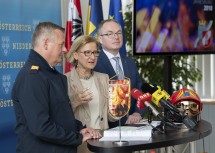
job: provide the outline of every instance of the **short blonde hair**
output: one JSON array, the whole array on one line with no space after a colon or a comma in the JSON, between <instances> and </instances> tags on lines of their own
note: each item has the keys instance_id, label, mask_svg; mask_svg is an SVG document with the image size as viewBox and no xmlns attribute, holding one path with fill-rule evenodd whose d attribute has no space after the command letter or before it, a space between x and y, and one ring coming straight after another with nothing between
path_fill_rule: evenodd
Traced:
<instances>
[{"instance_id":1,"label":"short blonde hair","mask_svg":"<svg viewBox=\"0 0 215 153\"><path fill-rule=\"evenodd\" d=\"M74 53L79 51L81 47L82 47L87 44L90 43L94 42L96 44L97 48L98 51L99 47L99 43L96 39L96 38L93 37L88 35L82 35L75 39L69 51L66 55L66 59L74 66L76 66L78 61L74 59L74 55L73 55Z\"/></svg>"}]
</instances>

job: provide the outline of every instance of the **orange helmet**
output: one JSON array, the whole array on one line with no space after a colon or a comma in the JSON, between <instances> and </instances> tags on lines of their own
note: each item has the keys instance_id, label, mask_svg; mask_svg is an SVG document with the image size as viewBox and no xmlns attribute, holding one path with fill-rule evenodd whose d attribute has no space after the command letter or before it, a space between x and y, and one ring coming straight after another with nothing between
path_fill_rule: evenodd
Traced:
<instances>
[{"instance_id":1,"label":"orange helmet","mask_svg":"<svg viewBox=\"0 0 215 153\"><path fill-rule=\"evenodd\" d=\"M201 120L200 119L200 113L202 110L202 103L199 97L195 92L191 90L186 88L183 88L179 90L175 92L174 92L170 98L170 100L173 104L174 105L185 115L187 115L193 118L197 121Z\"/></svg>"}]
</instances>

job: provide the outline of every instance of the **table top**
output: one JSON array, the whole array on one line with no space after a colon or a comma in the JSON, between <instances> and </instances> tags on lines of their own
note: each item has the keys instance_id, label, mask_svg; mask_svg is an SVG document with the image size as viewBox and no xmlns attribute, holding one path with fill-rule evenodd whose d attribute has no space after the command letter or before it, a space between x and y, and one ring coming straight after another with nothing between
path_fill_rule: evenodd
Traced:
<instances>
[{"instance_id":1,"label":"table top","mask_svg":"<svg viewBox=\"0 0 215 153\"><path fill-rule=\"evenodd\" d=\"M193 129L188 129L184 127L180 128L181 129L170 128L166 128L166 130L165 134L158 132L152 135L151 139L148 141L129 141L128 143L120 145L114 143L110 141L99 141L99 139L96 139L88 140L88 147L90 151L95 152L104 153L109 152L113 153L116 152L120 153L121 152L126 153L139 150L145 150L158 148L165 147L182 144L198 140L203 138L209 135L212 131L212 125L208 122L204 120L200 120L197 124Z\"/></svg>"}]
</instances>

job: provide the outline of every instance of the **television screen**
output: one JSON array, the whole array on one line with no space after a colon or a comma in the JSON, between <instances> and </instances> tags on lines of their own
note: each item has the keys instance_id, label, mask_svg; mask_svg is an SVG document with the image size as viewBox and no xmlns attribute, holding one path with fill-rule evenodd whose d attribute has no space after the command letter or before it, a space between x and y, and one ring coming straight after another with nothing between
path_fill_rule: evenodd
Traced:
<instances>
[{"instance_id":1,"label":"television screen","mask_svg":"<svg viewBox=\"0 0 215 153\"><path fill-rule=\"evenodd\" d=\"M134 55L153 54L194 54L215 53L215 27L214 22L215 18L214 7L214 0L134 0L134 18L133 27L134 31L133 40Z\"/></svg>"}]
</instances>

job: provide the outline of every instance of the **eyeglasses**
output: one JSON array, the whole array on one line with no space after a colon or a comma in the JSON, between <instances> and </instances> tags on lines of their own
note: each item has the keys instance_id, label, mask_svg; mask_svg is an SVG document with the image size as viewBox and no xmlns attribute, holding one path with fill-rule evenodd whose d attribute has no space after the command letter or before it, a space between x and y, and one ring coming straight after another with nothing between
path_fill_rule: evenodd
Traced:
<instances>
[{"instance_id":1,"label":"eyeglasses","mask_svg":"<svg viewBox=\"0 0 215 153\"><path fill-rule=\"evenodd\" d=\"M114 32L109 32L105 34L101 34L100 36L106 36L110 39L113 39L115 36L116 34L119 38L120 37L122 36L122 32L120 30L119 32L113 33Z\"/></svg>"},{"instance_id":2,"label":"eyeglasses","mask_svg":"<svg viewBox=\"0 0 215 153\"><path fill-rule=\"evenodd\" d=\"M99 55L99 51L92 51L86 50L88 51L81 51L83 52L80 51L81 54L82 52L85 56L90 57L92 54L96 57L100 56Z\"/></svg>"}]
</instances>

